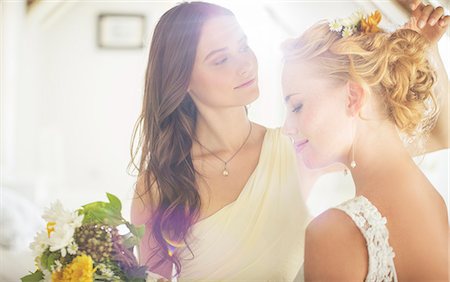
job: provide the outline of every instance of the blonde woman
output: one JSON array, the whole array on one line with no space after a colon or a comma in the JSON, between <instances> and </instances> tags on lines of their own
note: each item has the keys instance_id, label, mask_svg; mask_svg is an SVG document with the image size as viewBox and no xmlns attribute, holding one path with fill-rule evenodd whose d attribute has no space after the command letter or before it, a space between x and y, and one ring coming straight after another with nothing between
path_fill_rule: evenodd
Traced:
<instances>
[{"instance_id":1,"label":"blonde woman","mask_svg":"<svg viewBox=\"0 0 450 282\"><path fill-rule=\"evenodd\" d=\"M427 59L429 40L412 29L403 29L390 33L379 29L377 25L382 15L377 12L369 16L356 16L343 21L319 22L296 39L288 41L284 47L286 62L283 71L283 93L289 110L284 129L294 140L297 153L305 165L312 169L320 169L338 163L344 164L351 172L356 188L356 194L354 198L321 214L310 223L306 232L304 272L306 281L448 281L447 256L448 232L448 222L445 204L442 198L413 161L400 135L412 140L426 136L435 124L438 110L433 90L436 80L435 72ZM443 16L443 8L432 9L421 6L418 17L437 18L437 24L425 27L434 31L435 41L445 32L449 20L448 16Z\"/></svg>"}]
</instances>

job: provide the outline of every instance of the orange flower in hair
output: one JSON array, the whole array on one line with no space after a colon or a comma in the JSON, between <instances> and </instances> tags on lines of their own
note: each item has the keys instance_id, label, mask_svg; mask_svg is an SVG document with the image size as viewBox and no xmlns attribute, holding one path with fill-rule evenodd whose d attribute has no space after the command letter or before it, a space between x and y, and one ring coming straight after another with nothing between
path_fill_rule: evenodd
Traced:
<instances>
[{"instance_id":1,"label":"orange flower in hair","mask_svg":"<svg viewBox=\"0 0 450 282\"><path fill-rule=\"evenodd\" d=\"M378 24L380 23L382 16L380 12L381 11L376 10L376 11L369 16L369 17L361 19L360 26L360 31L366 33L375 33L380 31Z\"/></svg>"}]
</instances>

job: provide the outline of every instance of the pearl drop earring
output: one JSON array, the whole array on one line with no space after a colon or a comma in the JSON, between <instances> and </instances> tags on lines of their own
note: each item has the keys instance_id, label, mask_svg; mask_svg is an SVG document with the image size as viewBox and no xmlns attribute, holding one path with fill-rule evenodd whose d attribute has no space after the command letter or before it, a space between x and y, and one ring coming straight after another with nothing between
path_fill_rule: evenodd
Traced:
<instances>
[{"instance_id":1,"label":"pearl drop earring","mask_svg":"<svg viewBox=\"0 0 450 282\"><path fill-rule=\"evenodd\" d=\"M353 170L357 165L355 159L355 144L354 146L355 140L355 118L353 118L352 123L352 149L351 147L352 153L351 151L352 156L352 160L350 164L350 166Z\"/></svg>"}]
</instances>

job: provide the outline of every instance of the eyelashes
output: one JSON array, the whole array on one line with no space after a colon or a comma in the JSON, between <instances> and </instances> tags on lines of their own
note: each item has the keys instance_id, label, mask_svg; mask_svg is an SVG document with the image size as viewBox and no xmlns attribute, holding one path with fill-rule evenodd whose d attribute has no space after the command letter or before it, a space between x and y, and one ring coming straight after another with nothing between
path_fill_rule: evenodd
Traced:
<instances>
[{"instance_id":1,"label":"eyelashes","mask_svg":"<svg viewBox=\"0 0 450 282\"><path fill-rule=\"evenodd\" d=\"M213 63L217 66L225 64L228 60L228 57L225 57L221 59ZM241 48L240 47L239 51L244 53L250 51L250 48L247 44L245 45Z\"/></svg>"},{"instance_id":2,"label":"eyelashes","mask_svg":"<svg viewBox=\"0 0 450 282\"><path fill-rule=\"evenodd\" d=\"M294 113L298 113L301 109L303 106L301 103L300 105L293 107L295 108L291 111Z\"/></svg>"},{"instance_id":3,"label":"eyelashes","mask_svg":"<svg viewBox=\"0 0 450 282\"><path fill-rule=\"evenodd\" d=\"M228 58L224 58L220 60L219 61L214 63L214 65L221 65L225 63L227 60L228 62Z\"/></svg>"}]
</instances>

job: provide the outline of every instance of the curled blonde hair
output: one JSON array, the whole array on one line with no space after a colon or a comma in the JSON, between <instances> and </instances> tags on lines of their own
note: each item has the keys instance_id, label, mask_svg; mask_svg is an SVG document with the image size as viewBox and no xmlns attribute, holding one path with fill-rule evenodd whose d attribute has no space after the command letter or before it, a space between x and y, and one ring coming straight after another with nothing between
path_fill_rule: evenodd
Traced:
<instances>
[{"instance_id":1,"label":"curled blonde hair","mask_svg":"<svg viewBox=\"0 0 450 282\"><path fill-rule=\"evenodd\" d=\"M332 79L344 82L351 80L357 82L369 93L379 96L388 117L397 127L400 131L412 139L418 136L428 133L434 125L437 116L438 108L432 89L436 79L435 73L426 57L427 40L415 31L407 29L401 29L391 33L382 31L375 33L359 33L343 38L339 33L331 31L327 22L319 22L306 31L299 38L287 40L282 47L285 62L296 61L313 61L317 66L320 72Z\"/></svg>"}]
</instances>

